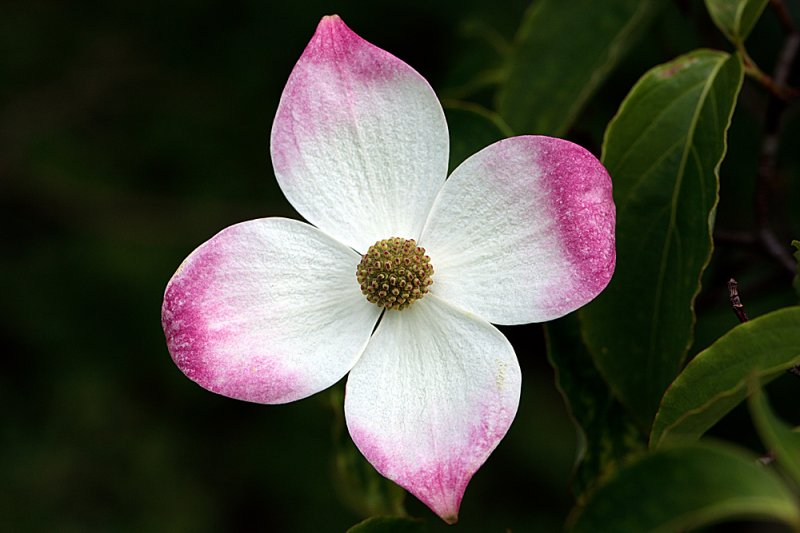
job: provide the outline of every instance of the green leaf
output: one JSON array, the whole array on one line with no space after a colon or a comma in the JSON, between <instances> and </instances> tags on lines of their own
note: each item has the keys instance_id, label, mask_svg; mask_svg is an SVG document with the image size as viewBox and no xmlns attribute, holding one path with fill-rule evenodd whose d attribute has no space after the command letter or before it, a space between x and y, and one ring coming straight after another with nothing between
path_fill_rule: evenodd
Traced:
<instances>
[{"instance_id":1,"label":"green leaf","mask_svg":"<svg viewBox=\"0 0 800 533\"><path fill-rule=\"evenodd\" d=\"M792 245L795 249L794 256L798 264L797 267L797 273L793 281L793 285L794 289L798 296L800 296L800 241L796 240L792 240Z\"/></svg>"},{"instance_id":2,"label":"green leaf","mask_svg":"<svg viewBox=\"0 0 800 533\"><path fill-rule=\"evenodd\" d=\"M515 132L551 135L561 135L567 130L598 87L631 45L646 28L662 0L571 0L567 2L559 0L540 0L532 3L518 31L506 81L498 94L497 109Z\"/></svg>"},{"instance_id":3,"label":"green leaf","mask_svg":"<svg viewBox=\"0 0 800 533\"><path fill-rule=\"evenodd\" d=\"M513 135L510 129L499 115L476 104L455 100L444 100L443 104L451 138L449 167L451 171L467 158L487 146L497 141Z\"/></svg>"},{"instance_id":4,"label":"green leaf","mask_svg":"<svg viewBox=\"0 0 800 533\"><path fill-rule=\"evenodd\" d=\"M751 384L753 391L749 400L749 407L756 428L767 449L773 453L779 466L786 470L800 486L800 434L781 420L777 418L770 407L765 395L757 382Z\"/></svg>"},{"instance_id":5,"label":"green leaf","mask_svg":"<svg viewBox=\"0 0 800 533\"><path fill-rule=\"evenodd\" d=\"M573 492L579 503L602 476L606 475L628 456L645 448L644 437L625 410L612 395L606 384L598 374L591 357L581 339L577 315L571 314L547 324L545 330L549 360L555 369L557 386L578 429L579 439L578 455L572 485Z\"/></svg>"},{"instance_id":6,"label":"green leaf","mask_svg":"<svg viewBox=\"0 0 800 533\"><path fill-rule=\"evenodd\" d=\"M720 521L742 518L756 518L775 519L797 526L800 522L800 513L789 490L775 474L759 465L755 458L740 450L720 444L698 443L688 446L667 448L644 456L621 469L605 484L596 491L584 508L575 511L570 520L573 533L606 531L671 533Z\"/></svg>"},{"instance_id":7,"label":"green leaf","mask_svg":"<svg viewBox=\"0 0 800 533\"><path fill-rule=\"evenodd\" d=\"M752 376L763 384L773 379L788 369L800 363L800 307L789 307L772 312L735 327L694 358L672 384L664 397L652 428L650 447L657 447L670 440L694 439L699 437L746 397L748 379Z\"/></svg>"},{"instance_id":8,"label":"green leaf","mask_svg":"<svg viewBox=\"0 0 800 533\"><path fill-rule=\"evenodd\" d=\"M718 198L718 170L726 149L726 134L742 81L743 71L739 57L708 50L697 50L650 70L635 84L606 130L602 159L614 182L614 197L617 208L617 265L615 274L605 292L580 312L585 340L599 369L623 404L632 411L643 428L649 427L664 391L680 370L690 345L695 321L694 302L700 288L700 277L710 258L712 249L711 231Z\"/></svg>"},{"instance_id":9,"label":"green leaf","mask_svg":"<svg viewBox=\"0 0 800 533\"><path fill-rule=\"evenodd\" d=\"M715 24L731 42L738 45L744 42L761 15L769 0L705 0L706 7Z\"/></svg>"},{"instance_id":10,"label":"green leaf","mask_svg":"<svg viewBox=\"0 0 800 533\"><path fill-rule=\"evenodd\" d=\"M416 519L401 517L384 517L383 516L369 518L353 526L347 530L347 533L424 533L427 529L422 521Z\"/></svg>"}]
</instances>

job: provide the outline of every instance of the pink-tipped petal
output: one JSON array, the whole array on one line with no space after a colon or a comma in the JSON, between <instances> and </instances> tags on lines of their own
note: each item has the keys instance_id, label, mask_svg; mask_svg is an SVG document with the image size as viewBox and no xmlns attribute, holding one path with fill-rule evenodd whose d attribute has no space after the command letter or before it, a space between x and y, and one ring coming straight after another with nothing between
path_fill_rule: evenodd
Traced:
<instances>
[{"instance_id":1,"label":"pink-tipped petal","mask_svg":"<svg viewBox=\"0 0 800 533\"><path fill-rule=\"evenodd\" d=\"M362 296L355 278L359 255L308 224L288 219L268 218L241 223L227 228L199 247L184 262L167 285L162 310L162 322L172 359L188 377L210 391L234 398L261 403L283 403L306 397L335 383L350 370L364 349L380 312Z\"/></svg>"},{"instance_id":2,"label":"pink-tipped petal","mask_svg":"<svg viewBox=\"0 0 800 533\"><path fill-rule=\"evenodd\" d=\"M446 176L448 160L448 132L442 109L433 91L425 79L405 63L353 33L337 15L323 18L290 76L281 98L272 130L271 151L276 178L289 201L309 221L334 237L363 253L378 240L393 236L417 238L431 205Z\"/></svg>"},{"instance_id":3,"label":"pink-tipped petal","mask_svg":"<svg viewBox=\"0 0 800 533\"><path fill-rule=\"evenodd\" d=\"M404 311L386 311L363 356L348 376L345 400L345 414L349 431L356 445L379 472L408 490L450 524L456 521L461 500L468 482L506 433L518 408L521 382L519 365L512 347L504 336L487 322L453 307L430 294Z\"/></svg>"},{"instance_id":4,"label":"pink-tipped petal","mask_svg":"<svg viewBox=\"0 0 800 533\"><path fill-rule=\"evenodd\" d=\"M458 167L447 181L435 203L420 240L430 257L435 270L431 292L451 303L497 324L516 324L546 321L562 316L586 304L603 290L612 276L615 264L615 208L610 177L600 162L584 148L564 140L541 136L521 136L500 141L475 154Z\"/></svg>"}]
</instances>

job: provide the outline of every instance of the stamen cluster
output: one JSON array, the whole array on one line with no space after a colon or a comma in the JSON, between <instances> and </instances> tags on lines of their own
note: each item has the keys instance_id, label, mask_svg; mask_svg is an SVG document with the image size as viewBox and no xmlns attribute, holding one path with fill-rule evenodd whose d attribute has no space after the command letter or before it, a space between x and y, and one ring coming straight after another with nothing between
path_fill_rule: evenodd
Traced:
<instances>
[{"instance_id":1,"label":"stamen cluster","mask_svg":"<svg viewBox=\"0 0 800 533\"><path fill-rule=\"evenodd\" d=\"M430 257L426 255L424 248L418 247L415 240L393 237L388 239L380 240L370 247L357 267L357 279L362 292L370 302L387 309L403 310L426 294L432 282L433 268L430 262Z\"/></svg>"}]
</instances>

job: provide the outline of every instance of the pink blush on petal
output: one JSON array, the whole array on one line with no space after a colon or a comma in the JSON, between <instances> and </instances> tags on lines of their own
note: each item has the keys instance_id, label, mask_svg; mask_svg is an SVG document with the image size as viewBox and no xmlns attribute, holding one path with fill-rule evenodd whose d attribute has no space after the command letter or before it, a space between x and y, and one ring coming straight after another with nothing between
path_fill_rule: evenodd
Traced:
<instances>
[{"instance_id":1,"label":"pink blush on petal","mask_svg":"<svg viewBox=\"0 0 800 533\"><path fill-rule=\"evenodd\" d=\"M408 449L398 449L398 440L382 438L363 428L348 424L350 434L355 444L377 471L406 489L424 503L449 524L457 522L460 505L467 486L472 477L486 460L506 433L515 415L503 409L489 408L482 410L481 422L470 430L462 443L452 447L445 442L440 444L446 449L445 456L431 459L414 457L420 454L420 450Z\"/></svg>"},{"instance_id":2,"label":"pink blush on petal","mask_svg":"<svg viewBox=\"0 0 800 533\"><path fill-rule=\"evenodd\" d=\"M350 29L337 14L322 18L314 35L304 51L299 63L323 64L340 72L347 72L346 77L352 77L356 81L366 82L391 79L397 72L397 65L402 64L396 57L362 38Z\"/></svg>"},{"instance_id":3,"label":"pink blush on petal","mask_svg":"<svg viewBox=\"0 0 800 533\"><path fill-rule=\"evenodd\" d=\"M378 87L391 86L398 77L409 74L399 69L408 67L393 55L373 45L356 34L336 15L324 17L289 77L273 124L271 152L275 172L286 178L292 176L297 167L303 167L303 144L312 139L337 134L337 130L352 128L359 111L353 103L362 101L365 91L375 90L376 96L382 92Z\"/></svg>"},{"instance_id":4,"label":"pink blush on petal","mask_svg":"<svg viewBox=\"0 0 800 533\"><path fill-rule=\"evenodd\" d=\"M428 82L408 65L394 56L359 37L336 15L322 19L290 75L281 97L271 131L270 148L276 180L289 201L306 220L353 249L363 252L378 239L393 235L417 235L447 172L448 137L446 121L440 104Z\"/></svg>"},{"instance_id":5,"label":"pink blush on petal","mask_svg":"<svg viewBox=\"0 0 800 533\"><path fill-rule=\"evenodd\" d=\"M390 479L410 492L451 525L457 521L460 504L469 481L482 462L469 469L465 468L464 459L459 453L447 461L414 464L410 465L399 459L395 458L391 448L384 447L384 442L367 431L350 425L349 432L352 439L361 452L380 474Z\"/></svg>"},{"instance_id":6,"label":"pink blush on petal","mask_svg":"<svg viewBox=\"0 0 800 533\"><path fill-rule=\"evenodd\" d=\"M542 170L543 184L547 189L553 217L557 225L563 252L571 264L571 284L573 288L570 300L589 301L602 291L610 280L615 268L615 207L612 194L612 182L605 168L592 154L583 148L570 142L550 137L534 137L537 152L536 163ZM556 299L552 304L556 307L563 304Z\"/></svg>"},{"instance_id":7,"label":"pink blush on petal","mask_svg":"<svg viewBox=\"0 0 800 533\"><path fill-rule=\"evenodd\" d=\"M224 298L227 278L223 273L235 266L226 264L224 246L212 239L188 257L173 277L167 288L162 309L162 322L169 351L176 365L191 379L207 390L233 398L260 403L279 403L302 384L300 376L279 364L280 356L267 352L271 348L240 325L241 310L233 303L227 305Z\"/></svg>"}]
</instances>

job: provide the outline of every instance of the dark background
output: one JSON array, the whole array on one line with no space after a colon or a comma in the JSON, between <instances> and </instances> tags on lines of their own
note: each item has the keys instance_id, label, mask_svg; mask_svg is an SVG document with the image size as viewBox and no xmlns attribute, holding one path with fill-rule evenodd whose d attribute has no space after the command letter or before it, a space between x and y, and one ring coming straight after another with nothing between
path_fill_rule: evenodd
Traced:
<instances>
[{"instance_id":1,"label":"dark background","mask_svg":"<svg viewBox=\"0 0 800 533\"><path fill-rule=\"evenodd\" d=\"M360 35L411 64L444 96L456 95L474 72L498 59L484 35L489 30L511 41L528 2L447 1L443 2L206 1L60 2L44 0L4 4L0 24L0 227L2 231L0 333L5 364L0 372L0 529L23 531L342 531L364 517L347 499L334 467L340 411L328 392L285 406L259 406L215 396L186 379L170 360L159 323L164 286L180 262L194 248L230 223L266 216L297 216L274 182L268 152L268 134L283 85L322 15L336 12ZM557 531L573 503L568 485L577 439L546 360L541 325L503 328L516 347L524 375L521 408L507 437L468 487L457 531ZM728 48L696 1L672 3L592 101L568 136L599 155L602 130L631 86L646 69L700 45ZM722 244L706 277L695 352L737 323L725 304L724 282L731 274L743 278L743 296L752 316L796 301L786 289L789 276L762 253L745 244ZM753 178L758 162L758 136L766 99L757 87L747 86L731 132L731 153L724 167L720 226L735 231L752 227ZM793 144L781 154L782 179L773 198L779 236L800 238L800 224L790 206L800 205L797 179L796 134L786 134ZM779 35L776 22L767 17L756 29L754 54L770 68ZM725 421L718 434L759 448L743 412ZM775 403L787 403L798 385L783 378L774 386ZM409 495L407 510L439 527L438 519ZM491 106L491 91L477 91L470 99ZM796 112L787 114L787 130L797 132Z\"/></svg>"}]
</instances>

